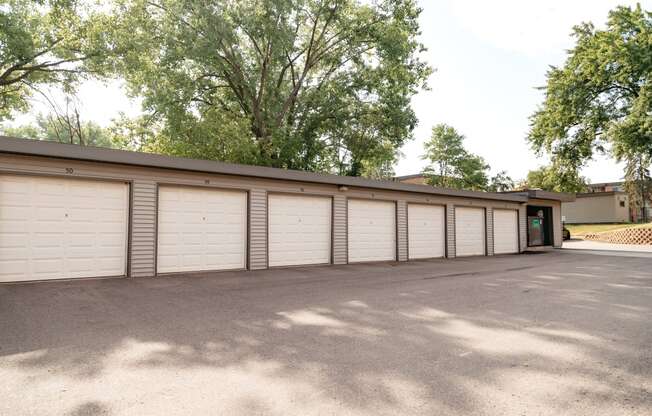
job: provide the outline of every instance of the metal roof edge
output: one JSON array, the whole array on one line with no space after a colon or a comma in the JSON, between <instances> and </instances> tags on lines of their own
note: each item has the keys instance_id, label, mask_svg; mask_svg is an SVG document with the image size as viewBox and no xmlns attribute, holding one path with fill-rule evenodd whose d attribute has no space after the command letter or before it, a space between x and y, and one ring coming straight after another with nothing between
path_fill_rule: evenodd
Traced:
<instances>
[{"instance_id":1,"label":"metal roof edge","mask_svg":"<svg viewBox=\"0 0 652 416\"><path fill-rule=\"evenodd\" d=\"M602 192L590 192L578 193L576 194L576 198L580 198L599 197L603 196L622 195L626 195L626 191L604 191Z\"/></svg>"},{"instance_id":2,"label":"metal roof edge","mask_svg":"<svg viewBox=\"0 0 652 416\"><path fill-rule=\"evenodd\" d=\"M537 199L541 199L552 200L563 202L571 202L575 201L576 197L574 193L555 192L539 190L529 190L528 193L529 198Z\"/></svg>"},{"instance_id":3,"label":"metal roof edge","mask_svg":"<svg viewBox=\"0 0 652 416\"><path fill-rule=\"evenodd\" d=\"M528 197L520 194L496 193L440 188L427 185L411 184L390 180L378 180L359 177L342 176L295 170L237 164L215 161L195 159L132 151L77 145L40 140L15 138L0 135L0 152L6 153L77 160L179 170L272 179L326 184L428 194L457 197L514 202L526 202Z\"/></svg>"}]
</instances>

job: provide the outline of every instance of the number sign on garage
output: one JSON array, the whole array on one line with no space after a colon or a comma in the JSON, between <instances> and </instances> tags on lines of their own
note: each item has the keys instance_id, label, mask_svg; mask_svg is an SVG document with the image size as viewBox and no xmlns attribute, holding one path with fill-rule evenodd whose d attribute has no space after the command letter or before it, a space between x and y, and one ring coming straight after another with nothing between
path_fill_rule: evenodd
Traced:
<instances>
[{"instance_id":1,"label":"number sign on garage","mask_svg":"<svg viewBox=\"0 0 652 416\"><path fill-rule=\"evenodd\" d=\"M445 208L442 206L417 204L408 204L408 242L409 258L414 259L443 257L445 254Z\"/></svg>"},{"instance_id":2,"label":"number sign on garage","mask_svg":"<svg viewBox=\"0 0 652 416\"><path fill-rule=\"evenodd\" d=\"M269 236L269 266L284 266L295 265L324 264L330 262L331 242L331 216L332 198L326 197L296 195L270 194L268 198Z\"/></svg>"},{"instance_id":3,"label":"number sign on garage","mask_svg":"<svg viewBox=\"0 0 652 416\"><path fill-rule=\"evenodd\" d=\"M455 242L456 256L466 256L485 255L485 212L483 208L460 207L455 207Z\"/></svg>"},{"instance_id":4,"label":"number sign on garage","mask_svg":"<svg viewBox=\"0 0 652 416\"><path fill-rule=\"evenodd\" d=\"M157 268L159 273L239 269L246 268L247 193L240 191L220 190L208 188L193 187L161 186L159 190Z\"/></svg>"},{"instance_id":5,"label":"number sign on garage","mask_svg":"<svg viewBox=\"0 0 652 416\"><path fill-rule=\"evenodd\" d=\"M516 210L495 209L493 214L494 246L494 254L501 254L516 253L519 251L518 232L518 215Z\"/></svg>"},{"instance_id":6,"label":"number sign on garage","mask_svg":"<svg viewBox=\"0 0 652 416\"><path fill-rule=\"evenodd\" d=\"M49 177L8 175L1 175L0 180L0 282L93 277L126 276L129 185L123 182L116 182Z\"/></svg>"},{"instance_id":7,"label":"number sign on garage","mask_svg":"<svg viewBox=\"0 0 652 416\"><path fill-rule=\"evenodd\" d=\"M349 199L348 204L348 254L349 262L384 261L396 259L396 206L395 202L384 201Z\"/></svg>"}]
</instances>

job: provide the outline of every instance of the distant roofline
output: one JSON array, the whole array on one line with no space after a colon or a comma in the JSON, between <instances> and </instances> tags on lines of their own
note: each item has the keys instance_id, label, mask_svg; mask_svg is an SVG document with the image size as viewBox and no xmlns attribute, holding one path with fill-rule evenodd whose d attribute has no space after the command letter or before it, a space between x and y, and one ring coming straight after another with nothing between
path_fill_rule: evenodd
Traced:
<instances>
[{"instance_id":1,"label":"distant roofline","mask_svg":"<svg viewBox=\"0 0 652 416\"><path fill-rule=\"evenodd\" d=\"M412 179L415 178L426 177L426 175L422 173L419 173L417 174L403 175L399 176L395 176L391 179L396 180Z\"/></svg>"},{"instance_id":2,"label":"distant roofline","mask_svg":"<svg viewBox=\"0 0 652 416\"><path fill-rule=\"evenodd\" d=\"M567 193L546 191L539 189L528 189L520 191L505 191L501 193L508 194L515 194L526 195L530 199L539 199L554 200L562 202L571 202L575 201L575 194L571 193Z\"/></svg>"},{"instance_id":3,"label":"distant roofline","mask_svg":"<svg viewBox=\"0 0 652 416\"><path fill-rule=\"evenodd\" d=\"M576 196L578 198L583 198L598 197L614 195L623 195L627 193L623 191L604 191L602 192L591 192L577 193Z\"/></svg>"},{"instance_id":4,"label":"distant roofline","mask_svg":"<svg viewBox=\"0 0 652 416\"><path fill-rule=\"evenodd\" d=\"M587 184L587 186L604 186L608 185L617 186L622 185L626 182L622 181L616 182L607 182L595 183Z\"/></svg>"},{"instance_id":5,"label":"distant roofline","mask_svg":"<svg viewBox=\"0 0 652 416\"><path fill-rule=\"evenodd\" d=\"M0 135L0 153L46 157L157 168L251 177L326 184L407 192L455 197L516 202L527 202L528 198L526 194L495 193L442 188L426 185L405 183L394 180L378 180L359 177L342 176L303 171L228 163L216 161L194 159L156 154L70 144L39 140L14 138Z\"/></svg>"}]
</instances>

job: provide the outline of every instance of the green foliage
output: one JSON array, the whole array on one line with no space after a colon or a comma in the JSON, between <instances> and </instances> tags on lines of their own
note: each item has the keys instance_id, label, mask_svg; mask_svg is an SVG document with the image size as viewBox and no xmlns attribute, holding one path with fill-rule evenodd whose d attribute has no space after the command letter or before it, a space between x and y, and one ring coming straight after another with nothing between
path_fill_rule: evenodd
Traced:
<instances>
[{"instance_id":1,"label":"green foliage","mask_svg":"<svg viewBox=\"0 0 652 416\"><path fill-rule=\"evenodd\" d=\"M503 192L513 190L515 187L515 182L511 177L507 175L506 171L500 171L490 179L489 185L487 188L488 191L493 192Z\"/></svg>"},{"instance_id":2,"label":"green foliage","mask_svg":"<svg viewBox=\"0 0 652 416\"><path fill-rule=\"evenodd\" d=\"M586 180L578 174L578 171L574 169L564 169L564 167L554 163L548 166L542 166L535 170L528 172L526 180L522 187L531 188L537 188L554 192L567 192L574 193L586 191Z\"/></svg>"},{"instance_id":3,"label":"green foliage","mask_svg":"<svg viewBox=\"0 0 652 416\"><path fill-rule=\"evenodd\" d=\"M117 70L127 81L132 93L143 96L146 116L119 129L124 131L150 129L156 133L137 136L138 147L168 153L287 168L332 172L350 175L386 176L400 146L411 137L417 121L409 100L425 82L431 70L417 57L424 47L417 41L419 9L413 0L383 0L371 3L352 0L256 0L201 2L182 0L120 0L117 11L122 23L111 34L113 42L123 51L115 60Z\"/></svg>"},{"instance_id":4,"label":"green foliage","mask_svg":"<svg viewBox=\"0 0 652 416\"><path fill-rule=\"evenodd\" d=\"M87 121L79 124L72 129L54 114L44 115L41 114L36 117L35 123L27 124L16 127L6 127L2 128L2 134L13 137L51 141L73 144L94 146L101 147L116 147L112 140L110 132L93 122Z\"/></svg>"},{"instance_id":5,"label":"green foliage","mask_svg":"<svg viewBox=\"0 0 652 416\"><path fill-rule=\"evenodd\" d=\"M573 28L577 44L571 49L563 68L552 67L548 73L544 103L531 118L531 127L528 138L535 150L550 152L556 170L567 177L554 180L549 177L544 182L553 188L572 189L579 169L596 151L600 153L610 152L618 160L624 160L629 164L640 155L652 156L652 14L642 10L639 4L636 8L620 7L610 12L606 28L600 31L588 22Z\"/></svg>"},{"instance_id":6,"label":"green foliage","mask_svg":"<svg viewBox=\"0 0 652 416\"><path fill-rule=\"evenodd\" d=\"M652 156L641 153L627 157L625 176L625 190L629 195L629 203L630 207L636 214L637 220L647 222L651 219L647 217L646 201L650 201L652 197L652 180L649 167L652 162Z\"/></svg>"},{"instance_id":7,"label":"green foliage","mask_svg":"<svg viewBox=\"0 0 652 416\"><path fill-rule=\"evenodd\" d=\"M70 91L79 78L89 74L103 73L105 60L110 52L109 43L106 39L104 27L109 27L110 18L103 14L95 12L86 2L71 0L44 0L38 1L6 0L0 8L0 120L10 117L13 111L26 111L29 107L28 100L33 92L43 85L57 85Z\"/></svg>"},{"instance_id":8,"label":"green foliage","mask_svg":"<svg viewBox=\"0 0 652 416\"><path fill-rule=\"evenodd\" d=\"M514 184L511 178L503 170L492 178L488 178L489 165L479 156L469 153L463 146L464 136L457 132L453 127L443 124L433 126L430 140L424 144L425 154L421 157L431 163L424 171L430 185L449 188L499 192L512 189Z\"/></svg>"}]
</instances>

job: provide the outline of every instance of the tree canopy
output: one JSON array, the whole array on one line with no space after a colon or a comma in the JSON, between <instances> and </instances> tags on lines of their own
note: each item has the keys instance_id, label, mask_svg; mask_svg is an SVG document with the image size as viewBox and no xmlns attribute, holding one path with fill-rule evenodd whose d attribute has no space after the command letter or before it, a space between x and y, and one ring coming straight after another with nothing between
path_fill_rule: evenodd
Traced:
<instances>
[{"instance_id":1,"label":"tree canopy","mask_svg":"<svg viewBox=\"0 0 652 416\"><path fill-rule=\"evenodd\" d=\"M0 120L8 118L13 111L26 111L29 107L28 99L41 86L55 84L64 89L70 89L79 78L90 73L97 75L105 72L104 63L111 54L111 44L106 37L105 27L109 26L110 19L108 15L95 11L91 4L75 0L42 0L38 1L6 0L0 8Z\"/></svg>"},{"instance_id":2,"label":"tree canopy","mask_svg":"<svg viewBox=\"0 0 652 416\"><path fill-rule=\"evenodd\" d=\"M544 103L531 117L531 128L527 137L537 152L547 152L551 155L555 171L570 178L577 177L577 171L597 152L610 154L628 165L627 172L639 171L650 166L636 166L642 162L649 161L652 154L652 14L638 7L619 7L610 12L605 29L598 29L590 22L574 27L575 46L568 53L568 57L563 67L552 67L547 74ZM573 190L573 180L558 181L559 190ZM632 179L626 174L626 180ZM571 184L568 188L563 183Z\"/></svg>"},{"instance_id":3,"label":"tree canopy","mask_svg":"<svg viewBox=\"0 0 652 416\"><path fill-rule=\"evenodd\" d=\"M331 172L349 175L388 176L401 144L410 139L417 121L409 100L425 83L431 69L418 58L423 47L417 39L419 9L413 0L382 0L374 3L349 0L244 0L236 2L196 2L185 0L120 0L117 12L121 17L120 29L112 32L114 42L123 52L115 60L118 73L126 79L132 92L142 96L146 114L140 120L130 121L129 129L155 131L150 135L138 135L132 146L169 153L210 158L278 167Z\"/></svg>"},{"instance_id":4,"label":"tree canopy","mask_svg":"<svg viewBox=\"0 0 652 416\"><path fill-rule=\"evenodd\" d=\"M460 189L494 191L503 191L511 189L514 184L510 177L503 171L491 178L488 177L489 166L482 157L472 154L465 149L463 143L465 138L452 127L445 124L438 124L432 128L431 138L424 144L425 154L421 157L431 163L424 171L428 178L428 183L435 186Z\"/></svg>"},{"instance_id":5,"label":"tree canopy","mask_svg":"<svg viewBox=\"0 0 652 416\"><path fill-rule=\"evenodd\" d=\"M586 179L580 176L577 170L560 169L554 164L546 166L542 166L537 169L529 171L523 187L532 188L537 188L554 192L569 192L573 193L586 191Z\"/></svg>"}]
</instances>

